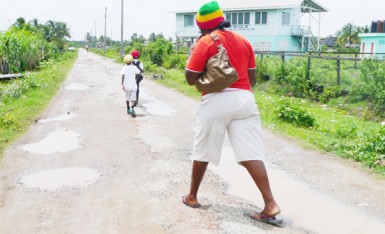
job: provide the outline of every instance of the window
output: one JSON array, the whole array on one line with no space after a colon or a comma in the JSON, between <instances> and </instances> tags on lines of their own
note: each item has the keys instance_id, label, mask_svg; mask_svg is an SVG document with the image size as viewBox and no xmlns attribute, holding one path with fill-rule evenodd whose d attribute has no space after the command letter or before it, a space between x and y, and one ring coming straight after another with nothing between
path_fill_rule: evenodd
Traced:
<instances>
[{"instance_id":1,"label":"window","mask_svg":"<svg viewBox=\"0 0 385 234\"><path fill-rule=\"evenodd\" d=\"M185 27L194 26L194 15L184 15L184 25Z\"/></svg>"},{"instance_id":2,"label":"window","mask_svg":"<svg viewBox=\"0 0 385 234\"><path fill-rule=\"evenodd\" d=\"M282 12L282 25L290 25L290 12Z\"/></svg>"},{"instance_id":3,"label":"window","mask_svg":"<svg viewBox=\"0 0 385 234\"><path fill-rule=\"evenodd\" d=\"M230 12L232 13L227 13L225 14L226 18L226 20L231 22L232 25L243 25L250 24L250 13L248 12Z\"/></svg>"},{"instance_id":4,"label":"window","mask_svg":"<svg viewBox=\"0 0 385 234\"><path fill-rule=\"evenodd\" d=\"M267 24L267 12L255 12L255 24Z\"/></svg>"}]
</instances>

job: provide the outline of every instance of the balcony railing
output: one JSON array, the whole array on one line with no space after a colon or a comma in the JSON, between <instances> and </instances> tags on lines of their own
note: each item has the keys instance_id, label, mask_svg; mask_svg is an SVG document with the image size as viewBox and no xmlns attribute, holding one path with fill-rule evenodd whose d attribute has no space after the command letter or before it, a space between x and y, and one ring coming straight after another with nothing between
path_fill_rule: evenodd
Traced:
<instances>
[{"instance_id":1,"label":"balcony railing","mask_svg":"<svg viewBox=\"0 0 385 234\"><path fill-rule=\"evenodd\" d=\"M308 26L295 25L291 26L291 35L296 36L310 36L312 35L311 30L309 26Z\"/></svg>"}]
</instances>

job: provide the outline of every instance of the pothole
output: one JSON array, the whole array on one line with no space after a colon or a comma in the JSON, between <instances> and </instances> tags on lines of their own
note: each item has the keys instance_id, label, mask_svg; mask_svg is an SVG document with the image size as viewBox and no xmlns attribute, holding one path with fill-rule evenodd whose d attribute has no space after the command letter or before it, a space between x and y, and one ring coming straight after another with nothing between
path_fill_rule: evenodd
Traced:
<instances>
[{"instance_id":1,"label":"pothole","mask_svg":"<svg viewBox=\"0 0 385 234\"><path fill-rule=\"evenodd\" d=\"M96 182L99 179L100 175L97 170L89 168L79 168L75 167L73 168L67 168L47 170L39 172L20 178L18 182L23 185L29 187L42 189L49 190L54 190L59 189L63 187L84 187L89 186Z\"/></svg>"},{"instance_id":2,"label":"pothole","mask_svg":"<svg viewBox=\"0 0 385 234\"><path fill-rule=\"evenodd\" d=\"M61 130L56 131L49 134L42 140L35 143L27 144L20 147L25 151L36 154L49 154L58 152L58 153L71 151L76 149L80 146L79 141L79 135L73 131Z\"/></svg>"}]
</instances>

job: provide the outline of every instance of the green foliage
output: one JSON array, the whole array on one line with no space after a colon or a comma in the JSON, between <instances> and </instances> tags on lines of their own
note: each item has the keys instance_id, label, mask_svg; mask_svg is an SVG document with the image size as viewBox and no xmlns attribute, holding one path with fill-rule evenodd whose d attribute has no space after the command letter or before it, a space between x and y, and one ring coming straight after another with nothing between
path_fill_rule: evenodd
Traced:
<instances>
[{"instance_id":1,"label":"green foliage","mask_svg":"<svg viewBox=\"0 0 385 234\"><path fill-rule=\"evenodd\" d=\"M357 161L363 162L370 167L385 167L385 125L376 130L372 130L371 134L362 134L358 136L358 138L352 140L352 142L346 146L346 156L352 158Z\"/></svg>"},{"instance_id":2,"label":"green foliage","mask_svg":"<svg viewBox=\"0 0 385 234\"><path fill-rule=\"evenodd\" d=\"M167 69L174 68L180 69L184 69L185 67L185 63L187 60L187 55L183 54L172 54L165 58L165 60L163 64L163 67Z\"/></svg>"},{"instance_id":3,"label":"green foliage","mask_svg":"<svg viewBox=\"0 0 385 234\"><path fill-rule=\"evenodd\" d=\"M359 34L365 30L363 28L352 24L353 23L348 23L339 31L337 33L338 38L337 40L337 44L341 47L345 47L345 45L347 45L351 48L352 45L355 44L359 44L360 41Z\"/></svg>"},{"instance_id":4,"label":"green foliage","mask_svg":"<svg viewBox=\"0 0 385 234\"><path fill-rule=\"evenodd\" d=\"M268 64L267 64L266 60L260 59L262 58L257 57L256 60L257 67L256 72L257 73L256 76L257 81L260 82L269 80L268 76L267 71Z\"/></svg>"},{"instance_id":5,"label":"green foliage","mask_svg":"<svg viewBox=\"0 0 385 234\"><path fill-rule=\"evenodd\" d=\"M307 65L304 60L299 59L295 58L291 58L290 62L285 62L285 64L282 64L280 68L276 70L275 76L277 79L278 84L283 85L282 91L286 93L290 96L297 97L306 97L311 86L311 82L307 79L306 75L307 69Z\"/></svg>"},{"instance_id":6,"label":"green foliage","mask_svg":"<svg viewBox=\"0 0 385 234\"><path fill-rule=\"evenodd\" d=\"M163 38L157 38L155 41L151 42L145 47L143 53L141 54L145 54L145 56L149 57L152 63L158 65L158 66L162 66L167 56L169 56L172 52L172 42L168 41Z\"/></svg>"},{"instance_id":7,"label":"green foliage","mask_svg":"<svg viewBox=\"0 0 385 234\"><path fill-rule=\"evenodd\" d=\"M70 37L69 30L66 24L62 22L48 21L45 25L39 24L36 18L27 24L24 18L18 18L11 28L3 34L0 34L0 62L2 65L0 72L5 73L16 73L33 70L38 66L41 61L51 58L55 58L64 51L66 41L64 40L68 37Z\"/></svg>"},{"instance_id":8,"label":"green foliage","mask_svg":"<svg viewBox=\"0 0 385 234\"><path fill-rule=\"evenodd\" d=\"M312 100L320 101L322 103L328 103L331 99L340 97L341 93L341 88L338 86L327 86L325 87L324 87L322 92L319 92L315 90L309 90L309 96L310 96Z\"/></svg>"},{"instance_id":9,"label":"green foliage","mask_svg":"<svg viewBox=\"0 0 385 234\"><path fill-rule=\"evenodd\" d=\"M367 100L373 103L373 107L375 112L379 115L384 115L385 109L385 65L383 62L372 60L367 60L367 59L363 61L361 68L360 82L353 84L352 93L350 100L354 102L358 102L363 100Z\"/></svg>"},{"instance_id":10,"label":"green foliage","mask_svg":"<svg viewBox=\"0 0 385 234\"><path fill-rule=\"evenodd\" d=\"M42 36L38 34L37 35L29 31L12 29L0 35L0 60L5 60L9 67L9 72L12 73L22 72L28 70L32 70L38 66L40 61L50 56L52 50L52 46L44 40Z\"/></svg>"},{"instance_id":11,"label":"green foliage","mask_svg":"<svg viewBox=\"0 0 385 234\"><path fill-rule=\"evenodd\" d=\"M16 130L20 128L20 126L15 118L8 112L3 112L5 113L0 113L0 128L10 128L14 130Z\"/></svg>"},{"instance_id":12,"label":"green foliage","mask_svg":"<svg viewBox=\"0 0 385 234\"><path fill-rule=\"evenodd\" d=\"M292 103L288 101L282 101L278 106L276 109L276 114L278 118L286 122L295 124L299 126L308 127L312 127L316 126L316 121L314 117L306 111L306 109L296 104Z\"/></svg>"}]
</instances>

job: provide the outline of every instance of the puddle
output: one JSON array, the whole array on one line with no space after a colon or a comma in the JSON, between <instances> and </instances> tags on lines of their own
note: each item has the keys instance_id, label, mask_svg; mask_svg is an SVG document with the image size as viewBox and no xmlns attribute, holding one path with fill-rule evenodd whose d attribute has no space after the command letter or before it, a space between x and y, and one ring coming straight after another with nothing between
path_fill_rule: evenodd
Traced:
<instances>
[{"instance_id":1,"label":"puddle","mask_svg":"<svg viewBox=\"0 0 385 234\"><path fill-rule=\"evenodd\" d=\"M176 111L165 103L164 103L157 99L147 94L144 89L141 88L140 91L140 99L144 99L149 102L146 102L141 105L145 108L145 110L146 112L153 115L164 116L170 116L174 115Z\"/></svg>"},{"instance_id":2,"label":"puddle","mask_svg":"<svg viewBox=\"0 0 385 234\"><path fill-rule=\"evenodd\" d=\"M79 91L88 89L89 87L81 83L72 83L68 85L65 88L68 90L74 90Z\"/></svg>"},{"instance_id":3,"label":"puddle","mask_svg":"<svg viewBox=\"0 0 385 234\"><path fill-rule=\"evenodd\" d=\"M315 233L326 234L336 233L340 234L349 233L379 233L379 230L385 230L385 223L381 222L378 218L368 215L357 207L347 205L326 194L321 193L311 188L306 184L291 178L289 174L279 170L270 165L267 165L271 185L276 199L281 207L284 220L291 225L305 229ZM263 208L263 202L259 191L246 170L235 162L232 149L229 147L223 147L221 161L220 165L217 167L210 165L209 169L224 179L229 185L228 193L249 201L253 204L256 204L259 208Z\"/></svg>"},{"instance_id":4,"label":"puddle","mask_svg":"<svg viewBox=\"0 0 385 234\"><path fill-rule=\"evenodd\" d=\"M56 131L49 134L42 140L35 143L27 144L20 147L25 151L36 154L44 154L59 153L71 151L76 149L80 146L79 143L79 135L73 131L61 130Z\"/></svg>"},{"instance_id":5,"label":"puddle","mask_svg":"<svg viewBox=\"0 0 385 234\"><path fill-rule=\"evenodd\" d=\"M73 118L76 117L76 114L70 113L62 115L52 118L41 119L37 122L40 123L45 123L61 121L65 121Z\"/></svg>"},{"instance_id":6,"label":"puddle","mask_svg":"<svg viewBox=\"0 0 385 234\"><path fill-rule=\"evenodd\" d=\"M52 190L59 189L63 187L85 187L91 185L97 181L100 175L96 170L88 168L75 168L66 168L51 170L47 170L43 171L20 178L18 182L23 185L29 187L43 189L48 190Z\"/></svg>"}]
</instances>

